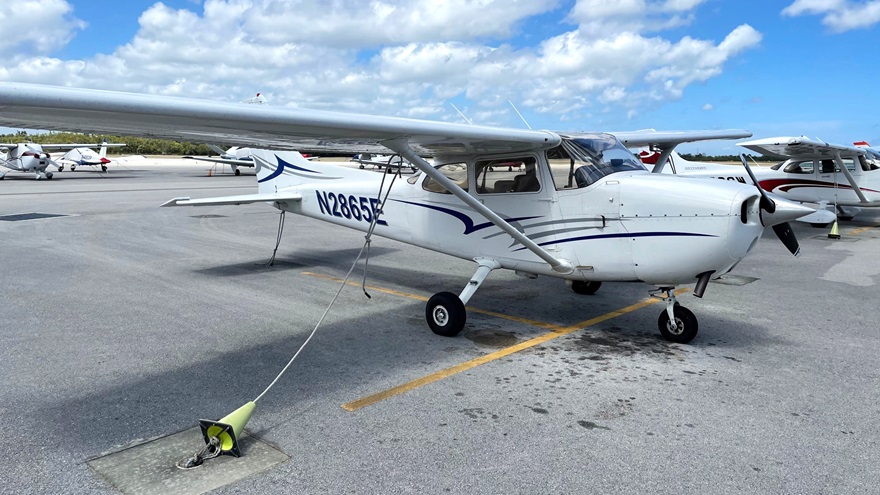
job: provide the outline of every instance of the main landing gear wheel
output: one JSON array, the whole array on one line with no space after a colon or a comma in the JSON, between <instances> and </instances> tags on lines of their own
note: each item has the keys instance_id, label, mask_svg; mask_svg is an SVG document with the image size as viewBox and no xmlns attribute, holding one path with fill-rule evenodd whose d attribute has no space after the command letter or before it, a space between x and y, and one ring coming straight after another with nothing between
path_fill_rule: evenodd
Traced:
<instances>
[{"instance_id":1,"label":"main landing gear wheel","mask_svg":"<svg viewBox=\"0 0 880 495\"><path fill-rule=\"evenodd\" d=\"M51 172L47 172L46 174L46 178L50 180L53 178L53 173Z\"/></svg>"},{"instance_id":2,"label":"main landing gear wheel","mask_svg":"<svg viewBox=\"0 0 880 495\"><path fill-rule=\"evenodd\" d=\"M71 171L75 171L76 170L76 166L75 165L71 165Z\"/></svg>"},{"instance_id":3,"label":"main landing gear wheel","mask_svg":"<svg viewBox=\"0 0 880 495\"><path fill-rule=\"evenodd\" d=\"M572 281L571 288L575 293L585 295L593 295L598 291L602 284L602 282L586 281Z\"/></svg>"},{"instance_id":4,"label":"main landing gear wheel","mask_svg":"<svg viewBox=\"0 0 880 495\"><path fill-rule=\"evenodd\" d=\"M108 169L106 165L101 165L101 168L103 172L106 172Z\"/></svg>"},{"instance_id":5,"label":"main landing gear wheel","mask_svg":"<svg viewBox=\"0 0 880 495\"><path fill-rule=\"evenodd\" d=\"M698 334L698 324L697 319L693 313L685 307L681 306L676 303L673 309L675 319L674 324L670 319L667 311L663 310L660 315L658 320L658 324L661 335L667 340L672 342L685 344L690 342Z\"/></svg>"},{"instance_id":6,"label":"main landing gear wheel","mask_svg":"<svg viewBox=\"0 0 880 495\"><path fill-rule=\"evenodd\" d=\"M457 335L463 328L466 322L466 310L464 305L457 295L449 292L440 292L431 297L428 302L426 308L426 317L428 325L434 333L443 336L452 337Z\"/></svg>"},{"instance_id":7,"label":"main landing gear wheel","mask_svg":"<svg viewBox=\"0 0 880 495\"><path fill-rule=\"evenodd\" d=\"M241 171L238 169L237 168L234 172L235 177L236 176L240 176L241 175Z\"/></svg>"}]
</instances>

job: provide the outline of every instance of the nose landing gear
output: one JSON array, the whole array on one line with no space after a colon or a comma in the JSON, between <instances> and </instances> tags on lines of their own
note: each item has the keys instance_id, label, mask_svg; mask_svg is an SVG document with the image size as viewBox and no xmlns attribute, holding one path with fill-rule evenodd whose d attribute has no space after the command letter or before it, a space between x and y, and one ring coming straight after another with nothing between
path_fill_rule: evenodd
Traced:
<instances>
[{"instance_id":1,"label":"nose landing gear","mask_svg":"<svg viewBox=\"0 0 880 495\"><path fill-rule=\"evenodd\" d=\"M659 315L658 322L659 331L666 340L677 343L688 343L694 339L698 332L698 324L696 316L689 310L678 303L672 288L661 288L660 292L666 292L666 297L663 298L666 304L666 309Z\"/></svg>"}]
</instances>

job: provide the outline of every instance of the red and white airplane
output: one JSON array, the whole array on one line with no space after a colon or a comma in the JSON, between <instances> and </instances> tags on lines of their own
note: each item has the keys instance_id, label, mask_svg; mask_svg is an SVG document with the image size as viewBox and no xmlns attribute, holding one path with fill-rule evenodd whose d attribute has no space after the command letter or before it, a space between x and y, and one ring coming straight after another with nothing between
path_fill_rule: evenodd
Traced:
<instances>
[{"instance_id":1,"label":"red and white airplane","mask_svg":"<svg viewBox=\"0 0 880 495\"><path fill-rule=\"evenodd\" d=\"M850 220L860 211L860 207L880 207L880 153L868 147L867 142L858 142L853 146L831 144L802 136L766 138L738 143L742 147L782 161L770 167L753 167L754 174L763 189L776 195L797 202L817 204L819 208L816 214L798 219L819 226L833 222L835 217L825 213L827 207L832 207L840 220ZM640 152L640 157L644 163L653 165L655 172L670 173L681 175L713 178L744 183L752 183L744 167L685 160L673 151L668 152L665 162L660 161L665 151L658 149Z\"/></svg>"},{"instance_id":2,"label":"red and white airplane","mask_svg":"<svg viewBox=\"0 0 880 495\"><path fill-rule=\"evenodd\" d=\"M0 181L11 171L28 172L35 174L35 179L51 179L54 173L47 171L48 166L53 166L59 171L63 170L65 165L71 165L72 169L81 163L75 161L77 156L81 158L88 156L90 161L94 161L93 155L96 153L88 147L107 146L124 146L124 144L48 144L22 143L4 144L0 143L0 165L9 169L0 174ZM58 161L53 160L47 150L71 150L68 154L80 149L71 156L73 160L65 160L66 154ZM106 147L104 151L94 164L98 165L105 164L100 161L106 152ZM94 163L85 163L91 165Z\"/></svg>"},{"instance_id":3,"label":"red and white airplane","mask_svg":"<svg viewBox=\"0 0 880 495\"><path fill-rule=\"evenodd\" d=\"M67 152L58 160L59 172L65 167L69 167L71 171L75 171L78 166L83 166L100 167L105 173L108 169L108 165L113 162L105 156L109 147L121 147L126 145L123 143L108 143L105 141L101 143L98 153L88 147L80 147L74 148Z\"/></svg>"}]
</instances>

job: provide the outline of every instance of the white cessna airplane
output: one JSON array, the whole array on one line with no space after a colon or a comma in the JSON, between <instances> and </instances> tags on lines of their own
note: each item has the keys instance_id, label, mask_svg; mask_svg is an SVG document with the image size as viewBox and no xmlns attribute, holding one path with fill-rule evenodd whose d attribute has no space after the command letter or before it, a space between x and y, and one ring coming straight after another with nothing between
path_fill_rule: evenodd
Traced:
<instances>
[{"instance_id":1,"label":"white cessna airplane","mask_svg":"<svg viewBox=\"0 0 880 495\"><path fill-rule=\"evenodd\" d=\"M98 153L88 147L76 147L65 153L58 161L60 172L65 167L69 167L71 171L75 171L77 166L83 166L100 167L102 171L107 172L108 166L112 161L106 157L108 147L121 147L126 145L123 143L108 143L105 141L101 143Z\"/></svg>"},{"instance_id":2,"label":"white cessna airplane","mask_svg":"<svg viewBox=\"0 0 880 495\"><path fill-rule=\"evenodd\" d=\"M182 158L187 159L205 161L212 163L226 164L231 166L233 173L237 176L241 175L241 171L238 167L254 167L254 162L251 156L252 149L243 147L233 146L224 151L216 145L209 144L208 146L213 150L218 153L218 156L185 156Z\"/></svg>"},{"instance_id":3,"label":"white cessna airplane","mask_svg":"<svg viewBox=\"0 0 880 495\"><path fill-rule=\"evenodd\" d=\"M208 144L210 148L218 153L218 156L185 156L182 158L187 159L203 161L214 163L230 165L235 176L241 175L240 167L254 168L254 161L251 155L254 149L252 148L233 146L224 151L216 145ZM306 157L296 152L298 156L307 160L311 160L318 157ZM242 103L248 103L247 99Z\"/></svg>"},{"instance_id":4,"label":"white cessna airplane","mask_svg":"<svg viewBox=\"0 0 880 495\"><path fill-rule=\"evenodd\" d=\"M818 226L835 220L833 214L827 215L825 208L830 205L836 208L838 218L849 221L860 211L860 207L880 207L880 153L859 143L855 146L835 145L801 136L797 137L775 137L738 143L739 145L767 156L784 160L771 167L754 167L753 172L762 188L776 195L793 201L819 204L818 213L800 219ZM746 183L752 183L744 168L686 160L671 151L665 164L660 163L662 151L642 154L642 160L665 172L684 175L709 177Z\"/></svg>"},{"instance_id":5,"label":"white cessna airplane","mask_svg":"<svg viewBox=\"0 0 880 495\"><path fill-rule=\"evenodd\" d=\"M793 253L799 248L786 222L813 210L785 200L773 200L753 185L652 174L611 134L569 133L513 129L286 108L264 108L199 100L0 82L0 126L142 134L175 139L222 140L253 146L262 144L311 151L397 153L421 170L421 174L391 181L398 175L284 159L271 151L256 152L258 193L246 195L203 199L174 198L166 206L270 203L279 209L365 232L373 226L375 234L476 262L475 273L460 293L441 292L430 298L426 308L427 325L437 334L451 336L461 331L466 321L465 306L491 271L504 268L531 277L543 275L566 279L577 293L594 293L604 281L645 282L665 294L665 307L657 322L662 336L676 342L689 342L698 332L695 314L677 303L674 287L697 283L693 294L702 298L709 281L728 272L752 250L767 226L776 226ZM711 131L675 134L679 141L742 136L741 132ZM523 174L494 169L495 165L523 161ZM435 165L428 164L424 157L433 157Z\"/></svg>"},{"instance_id":6,"label":"white cessna airplane","mask_svg":"<svg viewBox=\"0 0 880 495\"><path fill-rule=\"evenodd\" d=\"M53 178L53 173L45 171L50 165L61 171L65 165L74 162L65 162L63 158L57 162L53 160L47 150L73 150L82 149L95 154L88 147L101 145L87 144L47 144L25 143L8 144L0 143L0 165L10 169L0 174L0 181L11 171L29 172L34 173L36 179L49 179ZM124 144L110 144L109 146L124 146Z\"/></svg>"}]
</instances>

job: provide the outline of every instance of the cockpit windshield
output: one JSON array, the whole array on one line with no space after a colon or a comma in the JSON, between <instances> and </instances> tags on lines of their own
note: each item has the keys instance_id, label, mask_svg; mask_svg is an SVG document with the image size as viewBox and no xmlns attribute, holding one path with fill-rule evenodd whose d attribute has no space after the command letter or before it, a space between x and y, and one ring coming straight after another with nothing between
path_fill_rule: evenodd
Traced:
<instances>
[{"instance_id":1,"label":"cockpit windshield","mask_svg":"<svg viewBox=\"0 0 880 495\"><path fill-rule=\"evenodd\" d=\"M568 179L566 187L572 187L574 182L578 188L585 187L608 175L619 172L636 171L647 171L644 165L624 146L612 135L597 133L598 134L579 134L575 137L564 137L561 147L571 159Z\"/></svg>"}]
</instances>

